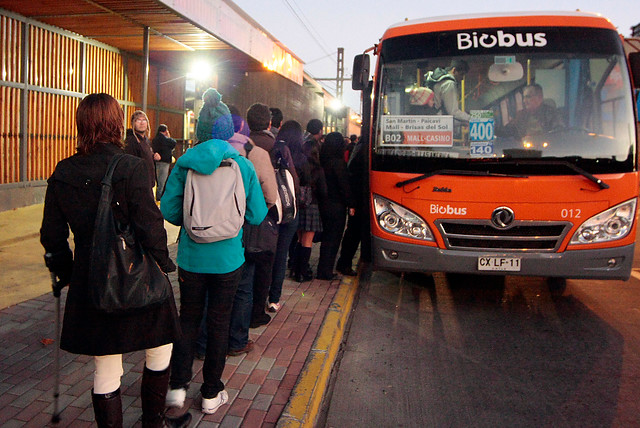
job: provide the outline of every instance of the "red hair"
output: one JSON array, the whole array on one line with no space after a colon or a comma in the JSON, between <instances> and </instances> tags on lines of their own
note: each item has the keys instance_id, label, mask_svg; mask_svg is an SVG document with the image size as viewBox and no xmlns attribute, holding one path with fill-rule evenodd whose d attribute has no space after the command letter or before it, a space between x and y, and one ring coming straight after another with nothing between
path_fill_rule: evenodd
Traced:
<instances>
[{"instance_id":1,"label":"red hair","mask_svg":"<svg viewBox=\"0 0 640 428\"><path fill-rule=\"evenodd\" d=\"M78 133L78 140L77 151L81 154L87 154L93 152L99 143L111 143L121 148L123 147L124 113L117 100L111 96L105 93L99 93L86 96L79 104L76 114L76 122Z\"/></svg>"}]
</instances>

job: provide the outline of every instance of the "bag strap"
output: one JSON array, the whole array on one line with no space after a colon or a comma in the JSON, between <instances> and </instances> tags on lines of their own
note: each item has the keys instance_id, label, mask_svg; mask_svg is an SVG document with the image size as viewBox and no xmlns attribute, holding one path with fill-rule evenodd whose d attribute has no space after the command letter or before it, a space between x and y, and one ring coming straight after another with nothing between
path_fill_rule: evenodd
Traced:
<instances>
[{"instance_id":1,"label":"bag strap","mask_svg":"<svg viewBox=\"0 0 640 428\"><path fill-rule=\"evenodd\" d=\"M114 155L110 162L104 177L103 176L102 185L105 186L105 185L110 187L112 183L112 179L113 173L119 161L126 155L121 153L122 154L118 154Z\"/></svg>"},{"instance_id":2,"label":"bag strap","mask_svg":"<svg viewBox=\"0 0 640 428\"><path fill-rule=\"evenodd\" d=\"M244 147L246 154L247 159L249 155L249 154L253 148L253 144L249 141L245 143Z\"/></svg>"},{"instance_id":3,"label":"bag strap","mask_svg":"<svg viewBox=\"0 0 640 428\"><path fill-rule=\"evenodd\" d=\"M90 271L98 277L103 277L106 273L106 266L99 263L97 268L93 264L99 260L94 260L93 248L105 248L109 245L110 239L114 239L113 213L111 207L111 203L113 194L112 183L112 179L113 173L119 161L124 157L124 153L114 155L109 164L102 182L102 189L95 218L90 260ZM106 231L105 228L112 228Z\"/></svg>"},{"instance_id":4,"label":"bag strap","mask_svg":"<svg viewBox=\"0 0 640 428\"><path fill-rule=\"evenodd\" d=\"M283 147L286 147L286 143L282 140L277 140L272 150L276 161L275 169L288 169L289 167L287 160L284 156L283 151Z\"/></svg>"},{"instance_id":5,"label":"bag strap","mask_svg":"<svg viewBox=\"0 0 640 428\"><path fill-rule=\"evenodd\" d=\"M118 163L125 156L124 152L113 156L108 166L102 181L102 189L98 207L96 220L94 226L99 223L101 217L107 209L111 210L111 203L113 194L112 189L112 179L113 173Z\"/></svg>"}]
</instances>

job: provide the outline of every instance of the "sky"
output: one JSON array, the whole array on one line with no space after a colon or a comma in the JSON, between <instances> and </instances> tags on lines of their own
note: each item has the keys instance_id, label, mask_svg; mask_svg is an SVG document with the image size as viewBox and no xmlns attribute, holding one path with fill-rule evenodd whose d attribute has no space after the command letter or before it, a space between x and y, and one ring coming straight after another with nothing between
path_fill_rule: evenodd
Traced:
<instances>
[{"instance_id":1,"label":"sky","mask_svg":"<svg viewBox=\"0 0 640 428\"><path fill-rule=\"evenodd\" d=\"M407 19L417 19L431 16L456 15L467 13L479 13L529 11L570 11L597 12L610 19L622 35L631 36L631 27L640 23L640 0L583 0L579 1L557 0L502 0L480 1L460 0L452 1L420 0L393 0L383 2L376 0L231 0L304 62L305 72L315 78L335 78L337 73L337 47L344 47L344 77L351 77L353 57L375 44L389 26ZM360 92L352 91L350 81L344 81L344 103L356 111L360 111ZM335 94L335 81L320 81L330 93Z\"/></svg>"}]
</instances>

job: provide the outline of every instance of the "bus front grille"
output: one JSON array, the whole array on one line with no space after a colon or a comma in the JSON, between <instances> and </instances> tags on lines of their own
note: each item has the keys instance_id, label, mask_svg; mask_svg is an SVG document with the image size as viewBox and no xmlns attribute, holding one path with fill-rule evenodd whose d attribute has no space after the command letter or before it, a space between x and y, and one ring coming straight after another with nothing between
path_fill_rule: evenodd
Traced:
<instances>
[{"instance_id":1,"label":"bus front grille","mask_svg":"<svg viewBox=\"0 0 640 428\"><path fill-rule=\"evenodd\" d=\"M493 226L490 221L448 220L438 220L436 224L448 249L459 250L522 251L534 251L553 252L557 250L566 235L571 228L571 224L566 222L548 222L516 221L509 228L499 229Z\"/></svg>"}]
</instances>

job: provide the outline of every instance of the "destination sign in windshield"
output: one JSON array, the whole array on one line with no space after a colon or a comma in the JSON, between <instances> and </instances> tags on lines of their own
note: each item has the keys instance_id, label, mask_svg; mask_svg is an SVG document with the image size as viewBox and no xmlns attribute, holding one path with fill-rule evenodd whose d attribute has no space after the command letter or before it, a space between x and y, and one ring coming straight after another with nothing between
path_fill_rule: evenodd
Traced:
<instances>
[{"instance_id":1,"label":"destination sign in windshield","mask_svg":"<svg viewBox=\"0 0 640 428\"><path fill-rule=\"evenodd\" d=\"M431 116L404 116L386 115L382 117L383 145L388 146L399 145L403 145L434 147L453 147L453 116L443 116L439 115Z\"/></svg>"}]
</instances>

